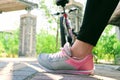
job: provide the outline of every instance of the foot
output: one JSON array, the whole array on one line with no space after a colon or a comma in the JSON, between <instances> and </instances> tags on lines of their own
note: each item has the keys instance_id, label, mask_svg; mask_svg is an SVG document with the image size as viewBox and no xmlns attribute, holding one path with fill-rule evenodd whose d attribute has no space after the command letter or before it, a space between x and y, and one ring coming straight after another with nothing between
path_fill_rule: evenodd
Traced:
<instances>
[{"instance_id":1,"label":"foot","mask_svg":"<svg viewBox=\"0 0 120 80\"><path fill-rule=\"evenodd\" d=\"M48 72L62 73L75 74L93 74L94 70L93 55L91 54L88 55L84 58L80 60L72 58L71 56L72 54L71 52L69 43L66 43L63 48L59 53L51 54L40 54L38 58L38 61L41 67L43 68Z\"/></svg>"}]
</instances>

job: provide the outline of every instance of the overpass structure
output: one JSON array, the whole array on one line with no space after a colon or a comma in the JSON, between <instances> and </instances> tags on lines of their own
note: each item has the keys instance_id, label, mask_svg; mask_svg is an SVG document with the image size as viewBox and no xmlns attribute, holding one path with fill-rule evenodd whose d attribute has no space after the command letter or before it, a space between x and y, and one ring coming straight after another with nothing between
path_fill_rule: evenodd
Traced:
<instances>
[{"instance_id":1,"label":"overpass structure","mask_svg":"<svg viewBox=\"0 0 120 80\"><path fill-rule=\"evenodd\" d=\"M117 26L116 29L116 33L119 40L120 40L120 3L119 1L118 5L115 10L113 14L110 19L109 24L111 24Z\"/></svg>"},{"instance_id":2,"label":"overpass structure","mask_svg":"<svg viewBox=\"0 0 120 80\"><path fill-rule=\"evenodd\" d=\"M33 15L29 13L19 16L21 17L20 20L20 33L19 37L20 35L19 40L20 38L19 42L20 40L19 45L19 56L26 56L31 57L35 56L36 52L36 47L35 49L36 44L35 40L36 42L35 34L36 36L36 16ZM2 12L16 11L19 10L28 10L28 12L33 9L38 7L38 4L29 0L0 0L0 12L2 15Z\"/></svg>"},{"instance_id":3,"label":"overpass structure","mask_svg":"<svg viewBox=\"0 0 120 80\"><path fill-rule=\"evenodd\" d=\"M7 12L12 11L21 10L29 8L36 8L39 6L37 4L32 2L28 0L0 0L0 12L2 13L3 12Z\"/></svg>"}]
</instances>

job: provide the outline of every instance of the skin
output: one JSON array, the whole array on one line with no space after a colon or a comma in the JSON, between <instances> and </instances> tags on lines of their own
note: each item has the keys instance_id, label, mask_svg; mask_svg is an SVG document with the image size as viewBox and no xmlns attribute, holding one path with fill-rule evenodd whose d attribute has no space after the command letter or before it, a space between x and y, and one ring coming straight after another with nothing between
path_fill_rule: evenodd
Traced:
<instances>
[{"instance_id":1,"label":"skin","mask_svg":"<svg viewBox=\"0 0 120 80\"><path fill-rule=\"evenodd\" d=\"M71 48L72 56L72 57L76 57L77 58L82 59L88 55L93 53L92 52L94 46L85 42L78 40L76 40L72 46Z\"/></svg>"}]
</instances>

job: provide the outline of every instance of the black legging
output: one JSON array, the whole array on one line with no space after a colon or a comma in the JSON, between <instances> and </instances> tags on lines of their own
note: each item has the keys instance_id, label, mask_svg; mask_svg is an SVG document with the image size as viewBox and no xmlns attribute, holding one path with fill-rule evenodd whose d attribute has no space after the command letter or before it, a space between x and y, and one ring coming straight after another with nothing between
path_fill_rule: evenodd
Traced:
<instances>
[{"instance_id":1,"label":"black legging","mask_svg":"<svg viewBox=\"0 0 120 80\"><path fill-rule=\"evenodd\" d=\"M105 28L108 23L109 20L119 1L120 0L87 0L86 9L85 7L85 12L82 25L80 29L79 34L77 38L77 39L88 43L94 46L95 46L101 34Z\"/></svg>"}]
</instances>

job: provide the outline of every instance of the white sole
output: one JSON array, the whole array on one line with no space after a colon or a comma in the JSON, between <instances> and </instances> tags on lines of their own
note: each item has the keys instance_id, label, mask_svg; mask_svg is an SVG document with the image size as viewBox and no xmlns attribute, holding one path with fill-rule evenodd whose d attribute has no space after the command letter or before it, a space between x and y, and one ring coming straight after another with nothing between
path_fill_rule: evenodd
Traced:
<instances>
[{"instance_id":1,"label":"white sole","mask_svg":"<svg viewBox=\"0 0 120 80\"><path fill-rule=\"evenodd\" d=\"M45 71L42 72L56 73L65 74L81 74L90 75L94 75L94 70L81 71L76 71L78 70L74 71L76 70L52 70L48 69L43 66L39 64L40 68L41 68Z\"/></svg>"}]
</instances>

